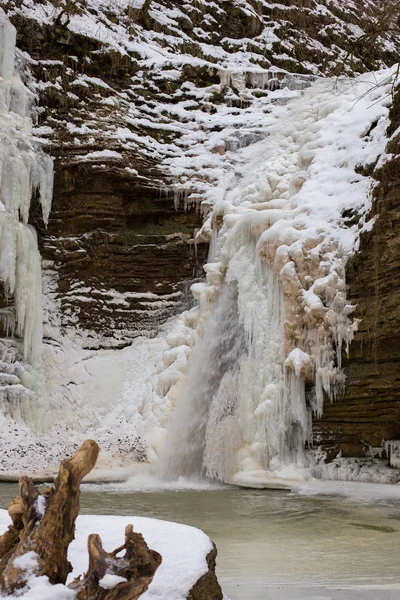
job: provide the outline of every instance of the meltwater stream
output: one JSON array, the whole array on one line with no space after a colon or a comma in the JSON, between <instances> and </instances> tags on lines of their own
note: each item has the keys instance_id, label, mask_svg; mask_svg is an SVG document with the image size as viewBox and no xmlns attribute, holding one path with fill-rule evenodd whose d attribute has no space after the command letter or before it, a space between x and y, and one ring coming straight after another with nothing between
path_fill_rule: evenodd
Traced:
<instances>
[{"instance_id":1,"label":"meltwater stream","mask_svg":"<svg viewBox=\"0 0 400 600\"><path fill-rule=\"evenodd\" d=\"M212 538L218 547L217 569L219 581L230 600L398 600L400 593L400 574L398 557L400 553L400 506L398 500L384 503L366 504L341 498L314 498L291 495L286 492L249 490L225 486L210 490L173 490L141 492L122 492L119 486L112 488L108 485L84 485L81 500L82 513L97 514L138 515L176 521L201 528ZM18 489L16 485L0 483L0 507L5 508Z\"/></svg>"}]
</instances>

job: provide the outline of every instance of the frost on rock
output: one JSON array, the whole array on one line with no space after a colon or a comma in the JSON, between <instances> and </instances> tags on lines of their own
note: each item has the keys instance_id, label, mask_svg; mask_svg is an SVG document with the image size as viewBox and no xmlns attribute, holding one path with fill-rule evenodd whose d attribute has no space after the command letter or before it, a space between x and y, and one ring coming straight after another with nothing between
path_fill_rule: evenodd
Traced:
<instances>
[{"instance_id":1,"label":"frost on rock","mask_svg":"<svg viewBox=\"0 0 400 600\"><path fill-rule=\"evenodd\" d=\"M176 353L179 347L193 348L179 368L181 378L166 377L174 371L174 362L160 375L163 393L177 407L171 421L167 438L163 469L166 476L204 474L228 482L264 482L272 475L289 478L304 476L309 465L305 448L312 443L312 414L322 415L324 400L333 401L342 394L344 379L341 364L341 354L351 341L358 324L351 316L353 308L346 300L345 266L347 258L357 249L359 234L366 227L373 180L360 174L360 165L374 164L385 148L390 90L394 77L392 70L360 77L355 81L317 82L288 106L275 109L264 125L266 138L241 152L242 166L214 206L206 227L213 232L209 264L205 265L206 283L192 286L199 306L183 315L181 333L167 340ZM239 349L232 342L232 328L235 332L234 340L244 339ZM391 455L396 459L397 446ZM348 216L357 215L356 222Z\"/></svg>"},{"instance_id":2,"label":"frost on rock","mask_svg":"<svg viewBox=\"0 0 400 600\"><path fill-rule=\"evenodd\" d=\"M385 447L386 453L389 458L390 465L396 468L400 468L400 440L390 440L386 442Z\"/></svg>"},{"instance_id":3,"label":"frost on rock","mask_svg":"<svg viewBox=\"0 0 400 600\"><path fill-rule=\"evenodd\" d=\"M387 462L378 458L345 458L339 457L327 464L321 463L311 467L311 472L313 476L321 479L335 481L352 481L367 482L383 484L399 484L400 478L400 474L398 469L400 462L388 465Z\"/></svg>"},{"instance_id":4,"label":"frost on rock","mask_svg":"<svg viewBox=\"0 0 400 600\"><path fill-rule=\"evenodd\" d=\"M32 94L25 86L14 67L16 31L0 10L0 278L2 282L7 305L0 309L1 322L4 338L0 340L0 360L3 364L0 375L0 407L5 414L17 419L25 419L27 423L34 425L40 413L39 407L33 408L31 404L43 396L42 376L40 372L42 361L42 304L41 261L35 230L28 224L30 205L33 196L37 196L42 206L43 218L47 222L51 206L53 179L53 163L51 158L43 153L33 142L30 112L34 99Z\"/></svg>"}]
</instances>

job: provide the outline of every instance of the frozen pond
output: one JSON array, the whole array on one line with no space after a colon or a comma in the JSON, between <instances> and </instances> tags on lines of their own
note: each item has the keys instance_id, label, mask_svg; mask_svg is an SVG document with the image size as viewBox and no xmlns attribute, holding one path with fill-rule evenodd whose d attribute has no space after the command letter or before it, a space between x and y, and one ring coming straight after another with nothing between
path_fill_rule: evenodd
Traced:
<instances>
[{"instance_id":1,"label":"frozen pond","mask_svg":"<svg viewBox=\"0 0 400 600\"><path fill-rule=\"evenodd\" d=\"M390 501L372 504L351 501L344 498L316 498L299 496L283 491L224 488L212 490L198 490L131 492L110 491L112 487L104 486L84 486L81 503L83 513L138 515L173 520L201 528L213 539L218 549L218 577L225 591L232 600L346 600L398 600L400 593L400 502ZM16 492L16 485L0 484L0 507L6 508L9 500Z\"/></svg>"}]
</instances>

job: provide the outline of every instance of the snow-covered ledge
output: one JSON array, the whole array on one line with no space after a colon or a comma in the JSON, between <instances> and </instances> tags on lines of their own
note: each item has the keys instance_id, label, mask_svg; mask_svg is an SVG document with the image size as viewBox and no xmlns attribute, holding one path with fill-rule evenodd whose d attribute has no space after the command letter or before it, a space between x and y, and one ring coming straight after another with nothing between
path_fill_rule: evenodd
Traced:
<instances>
[{"instance_id":1,"label":"snow-covered ledge","mask_svg":"<svg viewBox=\"0 0 400 600\"><path fill-rule=\"evenodd\" d=\"M222 600L222 593L215 575L215 547L209 537L199 529L177 523L141 517L82 515L77 518L75 540L70 544L68 557L73 567L73 571L70 575L70 580L85 572L88 566L87 538L92 533L99 533L105 549L110 550L120 545L124 538L125 527L129 524L133 524L134 530L142 533L149 547L161 553L162 561L147 591L141 596L141 600L205 600ZM17 597L26 600L74 600L75 592L63 585L50 585L46 577L31 576L26 589ZM0 510L0 532L5 531L11 521L6 510ZM104 582L108 585L114 582Z\"/></svg>"}]
</instances>

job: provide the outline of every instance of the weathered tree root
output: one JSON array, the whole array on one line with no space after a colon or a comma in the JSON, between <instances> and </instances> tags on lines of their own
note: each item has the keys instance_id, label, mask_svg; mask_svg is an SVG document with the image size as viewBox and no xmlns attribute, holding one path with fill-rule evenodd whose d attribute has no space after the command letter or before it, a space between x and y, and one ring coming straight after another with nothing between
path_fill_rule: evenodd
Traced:
<instances>
[{"instance_id":1,"label":"weathered tree root","mask_svg":"<svg viewBox=\"0 0 400 600\"><path fill-rule=\"evenodd\" d=\"M153 578L155 572L161 562L161 556L156 552L149 549L141 534L133 532L133 525L127 525L125 532L125 544L110 553L104 551L100 537L95 534L90 535L88 540L89 568L83 579L78 578L69 586L77 591L77 600L136 600L146 591ZM105 589L101 587L101 581L105 575L115 575L126 579L111 589ZM124 556L118 557L122 550L126 550Z\"/></svg>"},{"instance_id":2,"label":"weathered tree root","mask_svg":"<svg viewBox=\"0 0 400 600\"><path fill-rule=\"evenodd\" d=\"M11 501L8 511L12 521L7 531L0 537L0 588L3 593L11 593L25 586L29 575L16 559L29 552L34 552L37 564L34 570L36 576L46 575L52 584L65 583L72 567L67 558L69 544L74 538L76 519L79 513L80 484L84 476L90 472L96 463L99 452L97 443L88 439L71 459L62 461L54 489L49 487L40 494L30 478L24 476L19 479L19 495ZM156 552L148 548L141 534L133 532L133 528L130 524L125 531L125 544L111 553L106 553L103 549L100 537L96 535L89 536L88 544L89 556L89 570L83 578L76 579L69 587L76 589L78 600L136 600L148 587L161 561L161 556ZM105 589L99 583L105 575L116 575L125 579L111 589ZM125 549L124 557L116 556Z\"/></svg>"}]
</instances>

